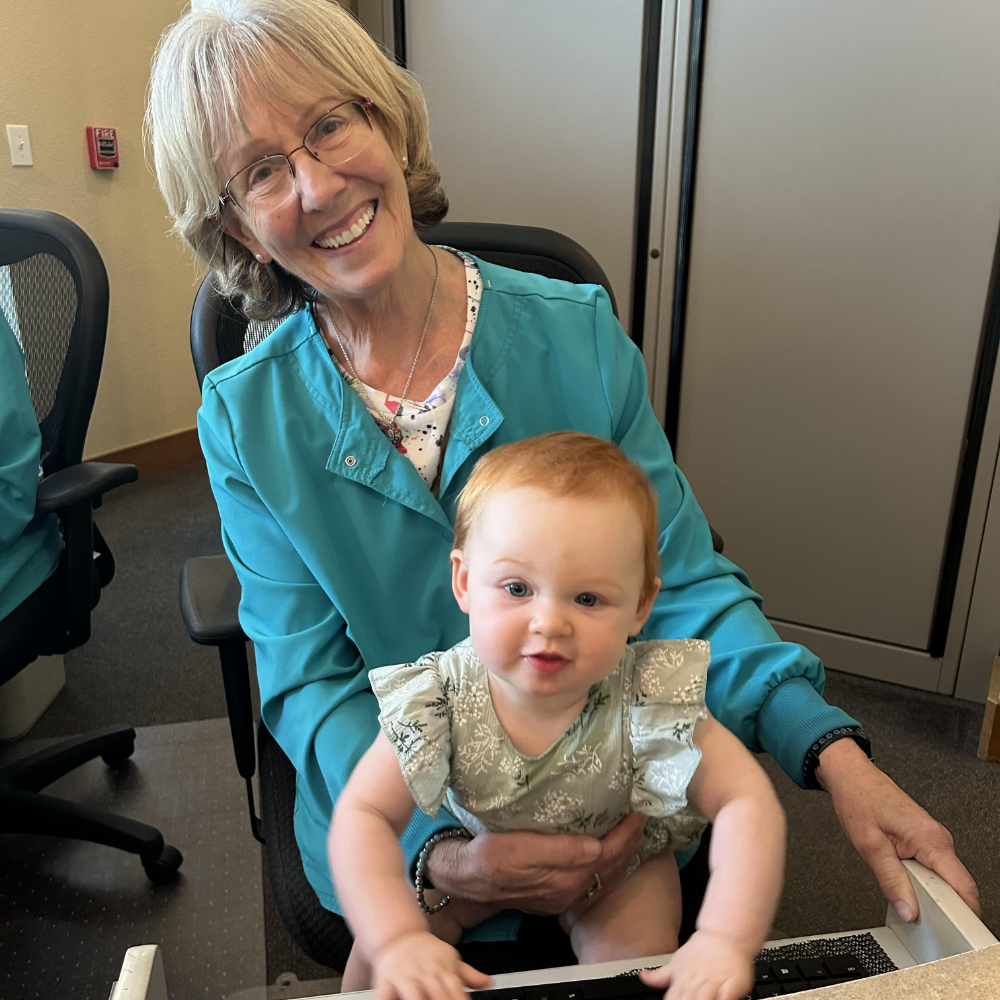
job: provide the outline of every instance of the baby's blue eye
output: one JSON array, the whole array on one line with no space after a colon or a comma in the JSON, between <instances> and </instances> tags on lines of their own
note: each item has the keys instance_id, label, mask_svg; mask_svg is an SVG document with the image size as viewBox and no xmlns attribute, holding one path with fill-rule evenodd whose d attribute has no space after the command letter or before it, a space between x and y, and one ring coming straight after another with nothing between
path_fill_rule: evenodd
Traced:
<instances>
[{"instance_id":1,"label":"baby's blue eye","mask_svg":"<svg viewBox=\"0 0 1000 1000\"><path fill-rule=\"evenodd\" d=\"M576 602L585 607L590 608L596 607L600 602L597 596L588 592L577 595Z\"/></svg>"},{"instance_id":2,"label":"baby's blue eye","mask_svg":"<svg viewBox=\"0 0 1000 1000\"><path fill-rule=\"evenodd\" d=\"M525 583L516 581L504 585L504 589L512 596L516 598L527 597L531 592Z\"/></svg>"}]
</instances>

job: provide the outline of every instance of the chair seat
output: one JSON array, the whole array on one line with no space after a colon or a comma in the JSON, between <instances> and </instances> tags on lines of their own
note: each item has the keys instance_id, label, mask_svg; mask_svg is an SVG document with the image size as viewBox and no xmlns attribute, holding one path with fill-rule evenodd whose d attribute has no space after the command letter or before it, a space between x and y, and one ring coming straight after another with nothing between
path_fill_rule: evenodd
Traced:
<instances>
[{"instance_id":1,"label":"chair seat","mask_svg":"<svg viewBox=\"0 0 1000 1000\"><path fill-rule=\"evenodd\" d=\"M192 557L183 565L180 577L180 603L182 615L189 635L196 643L216 646L231 640L247 641L239 622L238 611L241 594L240 584L227 555Z\"/></svg>"}]
</instances>

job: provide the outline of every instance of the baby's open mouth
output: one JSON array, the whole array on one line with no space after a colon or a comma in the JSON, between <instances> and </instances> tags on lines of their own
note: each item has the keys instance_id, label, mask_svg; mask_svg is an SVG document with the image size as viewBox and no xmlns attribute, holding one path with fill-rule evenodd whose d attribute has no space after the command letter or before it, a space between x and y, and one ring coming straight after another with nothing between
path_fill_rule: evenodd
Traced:
<instances>
[{"instance_id":1,"label":"baby's open mouth","mask_svg":"<svg viewBox=\"0 0 1000 1000\"><path fill-rule=\"evenodd\" d=\"M372 200L354 223L341 232L314 241L314 245L324 249L340 248L354 242L366 232L375 216L378 204L377 200Z\"/></svg>"}]
</instances>

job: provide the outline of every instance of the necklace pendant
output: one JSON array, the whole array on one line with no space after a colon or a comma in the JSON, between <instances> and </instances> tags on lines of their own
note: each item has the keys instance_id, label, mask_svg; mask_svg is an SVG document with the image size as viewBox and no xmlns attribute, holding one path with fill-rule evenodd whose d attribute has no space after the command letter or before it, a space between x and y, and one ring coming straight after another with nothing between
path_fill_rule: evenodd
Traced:
<instances>
[{"instance_id":1,"label":"necklace pendant","mask_svg":"<svg viewBox=\"0 0 1000 1000\"><path fill-rule=\"evenodd\" d=\"M378 418L377 422L380 428L389 440L392 445L398 450L402 444L403 438L402 432L395 422L387 422Z\"/></svg>"}]
</instances>

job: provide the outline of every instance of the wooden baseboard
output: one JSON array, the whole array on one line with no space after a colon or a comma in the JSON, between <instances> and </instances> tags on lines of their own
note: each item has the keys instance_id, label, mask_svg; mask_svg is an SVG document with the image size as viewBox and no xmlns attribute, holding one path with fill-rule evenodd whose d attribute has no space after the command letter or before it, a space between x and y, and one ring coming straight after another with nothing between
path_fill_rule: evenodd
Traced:
<instances>
[{"instance_id":1,"label":"wooden baseboard","mask_svg":"<svg viewBox=\"0 0 1000 1000\"><path fill-rule=\"evenodd\" d=\"M99 455L90 456L89 460L98 461L133 464L137 466L141 478L173 470L192 463L203 461L196 428L191 428L132 446Z\"/></svg>"}]
</instances>

